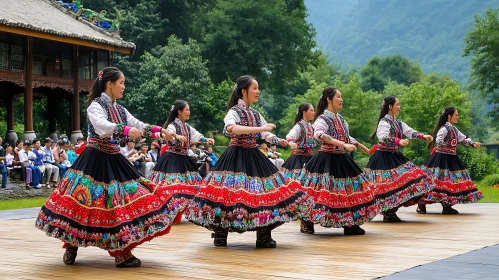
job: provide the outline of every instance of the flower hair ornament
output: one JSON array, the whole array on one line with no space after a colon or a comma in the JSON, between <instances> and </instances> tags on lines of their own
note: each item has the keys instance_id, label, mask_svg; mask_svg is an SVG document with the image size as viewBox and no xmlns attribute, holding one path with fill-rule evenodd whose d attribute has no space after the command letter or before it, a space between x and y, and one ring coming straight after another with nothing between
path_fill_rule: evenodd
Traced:
<instances>
[{"instance_id":1,"label":"flower hair ornament","mask_svg":"<svg viewBox=\"0 0 499 280\"><path fill-rule=\"evenodd\" d=\"M102 81L103 71L99 71L98 73L98 77L97 75L99 81Z\"/></svg>"},{"instance_id":2,"label":"flower hair ornament","mask_svg":"<svg viewBox=\"0 0 499 280\"><path fill-rule=\"evenodd\" d=\"M174 105L172 105L170 111L173 111L174 107Z\"/></svg>"},{"instance_id":3,"label":"flower hair ornament","mask_svg":"<svg viewBox=\"0 0 499 280\"><path fill-rule=\"evenodd\" d=\"M237 92L238 88L237 83L236 83L233 88L233 92Z\"/></svg>"}]
</instances>

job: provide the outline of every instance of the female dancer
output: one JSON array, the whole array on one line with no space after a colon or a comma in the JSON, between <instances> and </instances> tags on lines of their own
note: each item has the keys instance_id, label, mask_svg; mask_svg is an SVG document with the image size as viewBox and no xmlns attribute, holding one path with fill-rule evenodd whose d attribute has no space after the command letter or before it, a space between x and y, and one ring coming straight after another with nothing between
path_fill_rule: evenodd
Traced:
<instances>
[{"instance_id":1,"label":"female dancer","mask_svg":"<svg viewBox=\"0 0 499 280\"><path fill-rule=\"evenodd\" d=\"M458 110L454 107L446 107L440 116L433 133L434 140L427 146L431 149L433 148L431 157L423 164L422 169L428 176L432 178L435 185L433 190L428 193L423 199L423 202L418 204L417 212L424 215L426 211L425 203L429 204L434 203L441 203L443 207L442 214L457 214L460 213L451 206L461 203L470 203L475 202L483 198L483 194L478 190L472 181L467 170L459 158L456 154L456 147L458 142L461 142L468 146L479 148L481 143L474 142L459 131L454 125L459 119Z\"/></svg>"},{"instance_id":2,"label":"female dancer","mask_svg":"<svg viewBox=\"0 0 499 280\"><path fill-rule=\"evenodd\" d=\"M395 96L389 96L384 98L381 109L376 130L372 135L372 140L376 135L379 141L372 150L374 153L369 160L366 166L365 171L369 179L375 186L375 190L377 201L382 208L383 221L388 222L401 222L400 218L395 213L401 205L408 205L412 204L431 189L431 180L425 175L423 171L412 162L403 156L399 150L399 146L405 147L409 144L409 140L403 139L404 135L411 139L423 139L428 141L432 141L432 135L424 135L416 131L400 120L395 117L400 111L400 102Z\"/></svg>"},{"instance_id":3,"label":"female dancer","mask_svg":"<svg viewBox=\"0 0 499 280\"><path fill-rule=\"evenodd\" d=\"M139 173L120 152L119 141L128 138L148 137L160 131L171 139L172 133L160 127L145 124L136 119L122 106L114 102L123 96L125 78L118 68L108 67L99 72L87 101L88 141L86 148L72 167L68 169L57 188L42 208L36 221L36 227L44 231L49 235L63 241L66 249L63 258L64 263L70 265L75 262L78 247L95 246L108 251L115 259L115 267L137 267L141 265L141 261L132 255L131 250L138 245L155 237L168 233L174 219L187 203L180 191L166 189L162 190L142 177Z\"/></svg>"},{"instance_id":4,"label":"female dancer","mask_svg":"<svg viewBox=\"0 0 499 280\"><path fill-rule=\"evenodd\" d=\"M174 185L180 185L184 188L185 192L194 195L198 186L202 179L194 162L187 155L190 143L195 143L200 142L214 144L214 140L210 138L206 138L200 133L186 122L190 117L190 108L188 103L183 100L176 100L173 105L168 118L163 127L173 134L177 141L169 143L167 151L162 155L148 177L154 183L161 184L162 187L168 187Z\"/></svg>"},{"instance_id":5,"label":"female dancer","mask_svg":"<svg viewBox=\"0 0 499 280\"><path fill-rule=\"evenodd\" d=\"M315 148L316 144L314 137L314 131L313 126L309 123L314 119L315 111L311 103L306 102L300 104L295 119L295 124L294 126L287 135L286 138L290 146L293 150L291 157L286 161L282 167L282 169L288 177L299 180L299 176L305 165L312 157L313 148Z\"/></svg>"},{"instance_id":6,"label":"female dancer","mask_svg":"<svg viewBox=\"0 0 499 280\"><path fill-rule=\"evenodd\" d=\"M250 107L252 103L258 101L259 97L258 81L250 76L242 76L237 79L228 107L228 111L224 120L225 124L224 133L231 138L229 147L220 158L216 166L208 173L194 199L194 203L187 209L186 214L190 221L213 231L214 246L226 246L229 231L234 232L257 231L256 247L275 248L277 243L271 238L271 232L275 227L298 218L299 206L306 207L310 204L308 197L298 182L288 178L276 168L256 146L256 138L260 137L275 144L287 145L286 141L278 138L269 132L275 128L274 124L267 123L260 113Z\"/></svg>"},{"instance_id":7,"label":"female dancer","mask_svg":"<svg viewBox=\"0 0 499 280\"><path fill-rule=\"evenodd\" d=\"M302 178L302 184L314 198L315 205L302 220L301 232L314 234L313 224L317 223L324 227L344 227L344 235L362 235L366 232L359 226L370 220L379 213L379 208L375 202L375 197L372 186L362 171L355 163L351 157L345 154L346 151L354 151L358 147L367 152L367 148L350 136L348 124L338 112L342 107L342 94L337 88L329 86L324 89L315 112L316 120L313 126L315 130L314 137L321 142L321 148L305 166Z\"/></svg>"}]
</instances>

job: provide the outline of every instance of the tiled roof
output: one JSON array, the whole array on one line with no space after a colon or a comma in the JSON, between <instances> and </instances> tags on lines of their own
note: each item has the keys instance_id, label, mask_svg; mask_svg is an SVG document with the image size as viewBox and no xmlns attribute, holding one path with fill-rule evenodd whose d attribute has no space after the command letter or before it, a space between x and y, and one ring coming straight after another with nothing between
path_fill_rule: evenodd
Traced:
<instances>
[{"instance_id":1,"label":"tiled roof","mask_svg":"<svg viewBox=\"0 0 499 280\"><path fill-rule=\"evenodd\" d=\"M122 48L135 49L135 44L121 39L119 35L107 32L83 20L79 20L75 19L75 15L66 10L55 1L47 0L0 0L0 25L23 28L39 32L90 41Z\"/></svg>"}]
</instances>

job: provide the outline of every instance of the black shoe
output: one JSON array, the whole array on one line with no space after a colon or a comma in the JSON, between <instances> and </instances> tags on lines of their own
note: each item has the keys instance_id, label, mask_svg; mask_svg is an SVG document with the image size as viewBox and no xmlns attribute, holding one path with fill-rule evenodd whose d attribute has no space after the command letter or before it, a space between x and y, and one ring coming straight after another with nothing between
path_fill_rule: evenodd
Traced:
<instances>
[{"instance_id":1,"label":"black shoe","mask_svg":"<svg viewBox=\"0 0 499 280\"><path fill-rule=\"evenodd\" d=\"M214 246L225 246L227 245L227 241L228 231L214 231L216 232L212 233L211 237L214 238Z\"/></svg>"},{"instance_id":2,"label":"black shoe","mask_svg":"<svg viewBox=\"0 0 499 280\"><path fill-rule=\"evenodd\" d=\"M302 233L309 234L313 234L315 233L314 228L314 224L312 222L308 221L303 221L302 219L300 229L301 234Z\"/></svg>"},{"instance_id":3,"label":"black shoe","mask_svg":"<svg viewBox=\"0 0 499 280\"><path fill-rule=\"evenodd\" d=\"M118 268L124 268L139 267L141 266L141 262L140 259L136 258L131 252L120 255L119 255L115 257L115 266Z\"/></svg>"},{"instance_id":4,"label":"black shoe","mask_svg":"<svg viewBox=\"0 0 499 280\"><path fill-rule=\"evenodd\" d=\"M267 229L262 229L257 231L257 237L256 244L256 248L276 248L276 242L272 239L271 234L271 230Z\"/></svg>"},{"instance_id":5,"label":"black shoe","mask_svg":"<svg viewBox=\"0 0 499 280\"><path fill-rule=\"evenodd\" d=\"M456 209L452 208L452 206L443 206L442 214L459 214L459 213Z\"/></svg>"},{"instance_id":6,"label":"black shoe","mask_svg":"<svg viewBox=\"0 0 499 280\"><path fill-rule=\"evenodd\" d=\"M395 212L383 212L385 213L381 213L384 215L383 220L383 222L402 222L402 221L397 215Z\"/></svg>"},{"instance_id":7,"label":"black shoe","mask_svg":"<svg viewBox=\"0 0 499 280\"><path fill-rule=\"evenodd\" d=\"M421 214L425 214L427 213L426 209L426 205L424 204L418 204L418 206L416 210L417 213Z\"/></svg>"},{"instance_id":8,"label":"black shoe","mask_svg":"<svg viewBox=\"0 0 499 280\"><path fill-rule=\"evenodd\" d=\"M63 256L63 261L66 265L70 265L74 264L75 261L77 256L78 247L67 247L65 252Z\"/></svg>"},{"instance_id":9,"label":"black shoe","mask_svg":"<svg viewBox=\"0 0 499 280\"><path fill-rule=\"evenodd\" d=\"M356 225L357 226L345 227L344 228L344 235L363 235L365 234L365 230L363 230L360 226Z\"/></svg>"}]
</instances>

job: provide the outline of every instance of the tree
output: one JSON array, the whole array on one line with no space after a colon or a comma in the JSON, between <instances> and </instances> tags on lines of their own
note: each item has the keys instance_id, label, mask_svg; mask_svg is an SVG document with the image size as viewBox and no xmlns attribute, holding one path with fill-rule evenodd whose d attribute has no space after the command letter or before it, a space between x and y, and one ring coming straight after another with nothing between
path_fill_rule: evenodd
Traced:
<instances>
[{"instance_id":1,"label":"tree","mask_svg":"<svg viewBox=\"0 0 499 280\"><path fill-rule=\"evenodd\" d=\"M491 114L496 125L499 125L499 34L499 8L489 8L483 16L476 14L474 18L474 26L468 33L465 38L466 45L464 49L464 56L471 56L471 65L472 69L470 77L471 86L481 92L484 97L488 99L492 107Z\"/></svg>"},{"instance_id":2,"label":"tree","mask_svg":"<svg viewBox=\"0 0 499 280\"><path fill-rule=\"evenodd\" d=\"M255 76L263 83L269 82L273 87L279 88L285 81L294 77L300 67L306 66L312 55L311 51L315 46L313 26L306 22L306 9L302 1L293 1L271 0L267 1L245 0L221 0L216 3L215 7L199 19L196 25L199 30L200 40L203 44L203 57L208 60L208 65L213 82L219 83L229 77L234 81L239 75L248 74Z\"/></svg>"},{"instance_id":3,"label":"tree","mask_svg":"<svg viewBox=\"0 0 499 280\"><path fill-rule=\"evenodd\" d=\"M409 85L422 79L424 75L424 73L418 64L411 61L407 58L400 55L391 55L393 56L380 57L376 56L370 59L367 63L367 65L361 68L361 86L364 91L371 90L382 91L387 83L390 81L394 81L400 84Z\"/></svg>"},{"instance_id":4,"label":"tree","mask_svg":"<svg viewBox=\"0 0 499 280\"><path fill-rule=\"evenodd\" d=\"M200 46L197 42L191 39L185 44L182 44L181 39L175 36L170 36L167 46L155 48L151 53L147 52L142 56L142 59L138 79L140 86L125 97L129 102L130 106L137 115L146 121L156 124L161 124L167 119L171 106L176 99L183 99L189 102L191 110L191 122L198 124L202 124L199 112L206 102L211 83L206 66L206 61L202 59Z\"/></svg>"}]
</instances>

